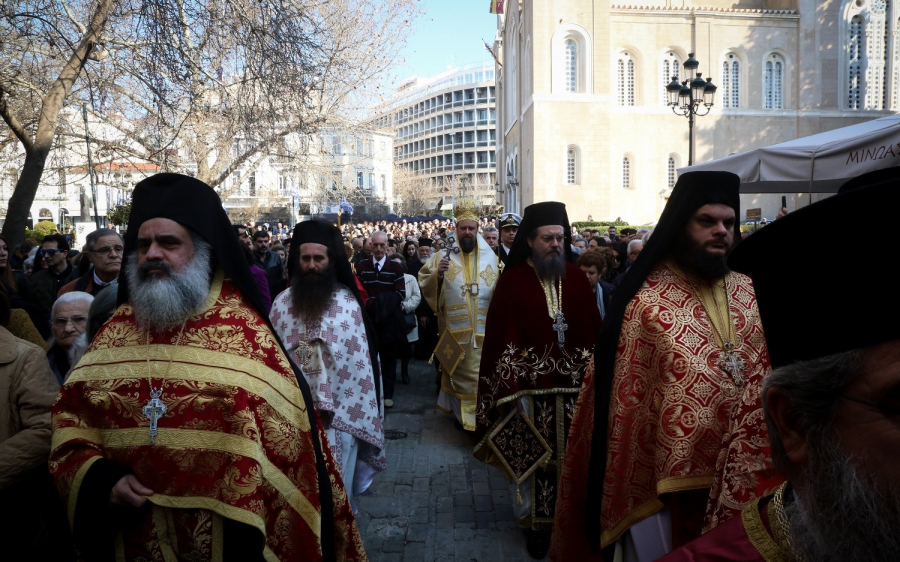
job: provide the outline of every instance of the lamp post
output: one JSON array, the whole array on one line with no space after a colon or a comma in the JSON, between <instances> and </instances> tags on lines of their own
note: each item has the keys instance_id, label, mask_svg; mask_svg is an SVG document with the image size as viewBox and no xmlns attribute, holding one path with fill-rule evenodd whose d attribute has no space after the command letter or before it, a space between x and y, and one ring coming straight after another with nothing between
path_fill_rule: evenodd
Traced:
<instances>
[{"instance_id":1,"label":"lamp post","mask_svg":"<svg viewBox=\"0 0 900 562\"><path fill-rule=\"evenodd\" d=\"M668 104L674 113L688 118L689 126L689 157L688 166L693 165L694 136L693 132L694 122L694 115L703 116L708 114L714 104L716 88L711 78L703 79L701 73L697 72L700 63L694 58L694 53L690 53L688 59L683 63L686 79L680 82L676 76L666 87Z\"/></svg>"}]
</instances>

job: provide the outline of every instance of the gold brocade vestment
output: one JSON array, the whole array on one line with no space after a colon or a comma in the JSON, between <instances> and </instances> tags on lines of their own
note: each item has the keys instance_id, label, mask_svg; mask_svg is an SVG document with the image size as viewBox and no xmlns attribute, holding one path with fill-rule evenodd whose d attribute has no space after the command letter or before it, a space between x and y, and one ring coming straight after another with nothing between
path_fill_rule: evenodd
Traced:
<instances>
[{"instance_id":1,"label":"gold brocade vestment","mask_svg":"<svg viewBox=\"0 0 900 562\"><path fill-rule=\"evenodd\" d=\"M469 431L474 430L478 384L478 378L487 312L499 274L497 257L479 234L476 249L469 253L449 253L450 265L441 283L438 278L438 264L447 251L437 251L419 271L418 278L423 297L437 316L439 332L449 331L464 350L464 356L452 374L446 369L442 370L441 391L461 400L461 414L463 427Z\"/></svg>"},{"instance_id":2,"label":"gold brocade vestment","mask_svg":"<svg viewBox=\"0 0 900 562\"><path fill-rule=\"evenodd\" d=\"M706 310L715 310L715 304L703 302L695 285L686 276L663 262L657 265L626 308L616 354L610 400L605 479L603 484L600 529L584 529L591 443L594 436L594 373L586 379L580 395L564 470L559 512L550 553L550 560L597 559L584 535L599 532L602 548L613 543L631 527L663 508L662 494L715 487L717 497L708 500L707 520L715 512L715 522L725 521L777 483L769 479L770 465L767 434L737 435L735 431L746 414L743 408L759 410L759 385L771 367L752 283L747 276L730 272L724 279L724 290L735 337L735 352L747 366L742 386L720 365L726 350L718 342Z\"/></svg>"},{"instance_id":3,"label":"gold brocade vestment","mask_svg":"<svg viewBox=\"0 0 900 562\"><path fill-rule=\"evenodd\" d=\"M137 326L131 305L122 305L100 331L62 389L54 408L50 469L67 507L70 525L77 529L82 484L91 467L101 459L122 464L155 493L147 498L149 506L117 520L116 556L120 560L223 560L223 518L257 529L265 540L262 553L266 560L321 560L322 515L313 438L317 434L332 483L335 545L337 560L366 560L365 553L342 481L320 425L311 428L305 401L291 366L263 317L248 303L238 288L219 271L215 276L203 310L180 327L149 336ZM141 412L149 397L151 379L168 411L159 419L156 445L149 445L149 419Z\"/></svg>"}]
</instances>

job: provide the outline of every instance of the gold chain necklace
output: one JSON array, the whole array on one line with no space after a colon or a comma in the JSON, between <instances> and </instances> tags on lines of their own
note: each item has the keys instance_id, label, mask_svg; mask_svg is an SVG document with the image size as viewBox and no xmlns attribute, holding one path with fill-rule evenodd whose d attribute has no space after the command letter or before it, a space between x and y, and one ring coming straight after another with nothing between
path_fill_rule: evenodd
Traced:
<instances>
[{"instance_id":1,"label":"gold chain necklace","mask_svg":"<svg viewBox=\"0 0 900 562\"><path fill-rule=\"evenodd\" d=\"M718 364L721 369L730 376L737 386L743 386L745 381L744 374L747 370L747 362L736 352L737 338L734 324L731 318L729 298L726 280L723 276L721 282L724 299L724 311L714 293L716 288L713 284L703 284L698 287L689 277L688 279L692 286L699 295L699 299L708 319L716 340L723 351L723 355ZM706 301L711 301L715 311L714 317Z\"/></svg>"},{"instance_id":2,"label":"gold chain necklace","mask_svg":"<svg viewBox=\"0 0 900 562\"><path fill-rule=\"evenodd\" d=\"M150 359L148 350L147 362L148 374L148 382L150 390L150 399L142 410L143 414L147 417L150 422L149 433L149 444L154 446L156 437L158 433L158 421L167 411L167 407L161 399L163 388L165 381L165 375L161 380L160 388L153 388L153 380ZM164 375L168 373L176 351L181 342L182 336L186 326L187 319L182 325L171 357L169 358ZM146 335L146 345L149 349L151 339L149 328Z\"/></svg>"},{"instance_id":3,"label":"gold chain necklace","mask_svg":"<svg viewBox=\"0 0 900 562\"><path fill-rule=\"evenodd\" d=\"M554 320L553 331L557 332L558 342L559 346L563 348L565 341L565 331L569 328L565 322L565 318L561 308L562 294L562 276L558 277L557 282L557 289L554 293L552 282L546 282L541 278L536 269L532 260L530 258L528 262L534 269L540 285L545 295L549 316Z\"/></svg>"}]
</instances>

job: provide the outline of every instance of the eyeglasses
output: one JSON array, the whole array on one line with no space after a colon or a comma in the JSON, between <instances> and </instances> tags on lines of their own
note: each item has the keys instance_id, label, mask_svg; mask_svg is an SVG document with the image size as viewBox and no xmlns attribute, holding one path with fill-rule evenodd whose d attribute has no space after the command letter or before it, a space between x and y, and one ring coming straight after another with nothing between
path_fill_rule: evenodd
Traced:
<instances>
[{"instance_id":1,"label":"eyeglasses","mask_svg":"<svg viewBox=\"0 0 900 562\"><path fill-rule=\"evenodd\" d=\"M71 318L67 318L61 317L53 319L53 324L56 328L61 329L65 329L70 322L77 328L85 328L88 319L84 316L76 316Z\"/></svg>"},{"instance_id":2,"label":"eyeglasses","mask_svg":"<svg viewBox=\"0 0 900 562\"><path fill-rule=\"evenodd\" d=\"M55 249L47 249L45 250L39 250L38 253L41 257L53 257L56 253L64 251L65 250Z\"/></svg>"},{"instance_id":3,"label":"eyeglasses","mask_svg":"<svg viewBox=\"0 0 900 562\"><path fill-rule=\"evenodd\" d=\"M629 256L635 256L639 255L641 251L640 250L636 250L628 253Z\"/></svg>"},{"instance_id":4,"label":"eyeglasses","mask_svg":"<svg viewBox=\"0 0 900 562\"><path fill-rule=\"evenodd\" d=\"M545 243L550 243L554 241L561 244L564 240L564 235L543 235L539 238Z\"/></svg>"},{"instance_id":5,"label":"eyeglasses","mask_svg":"<svg viewBox=\"0 0 900 562\"><path fill-rule=\"evenodd\" d=\"M124 251L124 247L120 245L114 246L109 246L97 249L91 250L94 254L95 253L106 256L107 255L114 251L117 255L122 255L123 251Z\"/></svg>"},{"instance_id":6,"label":"eyeglasses","mask_svg":"<svg viewBox=\"0 0 900 562\"><path fill-rule=\"evenodd\" d=\"M900 407L886 406L877 404L867 400L855 397L844 395L840 395L840 398L874 408L888 415L895 416L900 415Z\"/></svg>"}]
</instances>

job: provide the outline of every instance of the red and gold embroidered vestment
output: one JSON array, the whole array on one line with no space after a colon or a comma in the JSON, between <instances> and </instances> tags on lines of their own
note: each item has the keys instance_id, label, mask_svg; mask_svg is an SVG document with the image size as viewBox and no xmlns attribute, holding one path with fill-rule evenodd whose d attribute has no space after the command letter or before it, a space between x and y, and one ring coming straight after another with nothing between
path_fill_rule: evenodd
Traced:
<instances>
[{"instance_id":1,"label":"red and gold embroidered vestment","mask_svg":"<svg viewBox=\"0 0 900 562\"><path fill-rule=\"evenodd\" d=\"M745 383L739 386L719 365L724 353L714 338L709 317L696 289L685 275L662 263L656 267L626 309L618 345L610 403L607 460L601 511L601 546L610 545L634 524L662 509L661 494L712 487L715 494L708 504L705 531L728 519L782 481L772 470L766 428L761 422L760 385L771 367L750 278L733 272L725 277L730 316L734 324L737 354L746 362ZM594 418L595 379L592 368L585 378L571 430L565 462L550 555L552 560L600 559L586 541L584 524L585 502Z\"/></svg>"},{"instance_id":2,"label":"red and gold embroidered vestment","mask_svg":"<svg viewBox=\"0 0 900 562\"><path fill-rule=\"evenodd\" d=\"M150 336L136 325L131 305L123 304L96 336L90 348L67 381L53 409L53 434L50 467L67 507L71 525L75 525L80 488L89 469L99 459L112 459L128 467L141 483L153 490L146 507L118 523L118 554L120 559L221 558L223 517L259 530L265 540L263 555L268 560L321 560L321 507L314 449L306 404L288 360L264 320L221 271L215 276L205 309L182 326ZM331 479L334 502L335 551L337 560L366 560L366 555L341 479L320 425L317 430ZM161 393L168 412L159 420L155 446L149 444L148 420L141 411L150 398L148 375Z\"/></svg>"}]
</instances>

